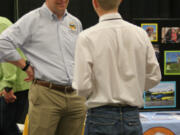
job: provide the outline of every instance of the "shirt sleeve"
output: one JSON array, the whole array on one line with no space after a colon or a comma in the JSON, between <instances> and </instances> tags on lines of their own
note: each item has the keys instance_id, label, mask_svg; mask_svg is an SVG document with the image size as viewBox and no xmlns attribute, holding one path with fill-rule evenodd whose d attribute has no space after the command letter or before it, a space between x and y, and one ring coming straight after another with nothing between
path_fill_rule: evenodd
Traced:
<instances>
[{"instance_id":1,"label":"shirt sleeve","mask_svg":"<svg viewBox=\"0 0 180 135\"><path fill-rule=\"evenodd\" d=\"M90 42L88 42L88 39L84 37L81 33L77 41L75 53L75 60L74 77L73 82L72 84L74 89L77 89L78 95L88 97L92 91L93 82L92 81L92 67L93 69L92 57L90 49Z\"/></svg>"},{"instance_id":2,"label":"shirt sleeve","mask_svg":"<svg viewBox=\"0 0 180 135\"><path fill-rule=\"evenodd\" d=\"M154 87L155 86L160 82L161 78L161 73L159 64L157 58L156 58L154 49L149 39L147 38L149 37L145 38L148 39L146 40L147 46L147 53L146 60L147 58L146 62L147 60L146 67L146 71L145 86L145 90L147 90Z\"/></svg>"},{"instance_id":3,"label":"shirt sleeve","mask_svg":"<svg viewBox=\"0 0 180 135\"><path fill-rule=\"evenodd\" d=\"M32 26L32 20L30 16L28 15L26 15L20 19L14 24L9 27L4 31L3 32L0 36L0 60L9 61L16 61L20 59L22 59L21 58L17 51L16 52L16 48L21 48L24 44L24 43L28 41L28 38L30 38Z\"/></svg>"},{"instance_id":4,"label":"shirt sleeve","mask_svg":"<svg viewBox=\"0 0 180 135\"><path fill-rule=\"evenodd\" d=\"M83 29L83 27L81 21L80 24L80 33Z\"/></svg>"},{"instance_id":5,"label":"shirt sleeve","mask_svg":"<svg viewBox=\"0 0 180 135\"><path fill-rule=\"evenodd\" d=\"M82 24L80 20L77 21L78 27L78 31L79 33L82 32L83 28Z\"/></svg>"}]
</instances>

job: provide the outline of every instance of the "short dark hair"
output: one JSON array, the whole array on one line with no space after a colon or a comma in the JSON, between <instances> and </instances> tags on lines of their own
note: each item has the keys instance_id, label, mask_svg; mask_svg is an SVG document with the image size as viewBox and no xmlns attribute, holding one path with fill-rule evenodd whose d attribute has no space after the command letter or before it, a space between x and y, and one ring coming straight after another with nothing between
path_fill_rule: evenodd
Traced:
<instances>
[{"instance_id":1,"label":"short dark hair","mask_svg":"<svg viewBox=\"0 0 180 135\"><path fill-rule=\"evenodd\" d=\"M112 10L118 8L120 4L120 0L97 0L100 6L103 10Z\"/></svg>"}]
</instances>

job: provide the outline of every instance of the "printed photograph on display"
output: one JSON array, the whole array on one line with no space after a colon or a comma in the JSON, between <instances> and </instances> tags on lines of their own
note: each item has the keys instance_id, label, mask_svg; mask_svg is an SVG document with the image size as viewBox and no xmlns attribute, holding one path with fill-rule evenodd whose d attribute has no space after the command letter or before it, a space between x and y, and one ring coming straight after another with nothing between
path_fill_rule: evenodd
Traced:
<instances>
[{"instance_id":1,"label":"printed photograph on display","mask_svg":"<svg viewBox=\"0 0 180 135\"><path fill-rule=\"evenodd\" d=\"M159 63L160 61L160 57L159 44L153 44L153 45L155 51L156 57Z\"/></svg>"},{"instance_id":2,"label":"printed photograph on display","mask_svg":"<svg viewBox=\"0 0 180 135\"><path fill-rule=\"evenodd\" d=\"M165 44L168 43L180 43L180 27L162 27L161 32L161 42Z\"/></svg>"},{"instance_id":3,"label":"printed photograph on display","mask_svg":"<svg viewBox=\"0 0 180 135\"><path fill-rule=\"evenodd\" d=\"M164 54L164 75L180 75L180 51L165 51Z\"/></svg>"},{"instance_id":4,"label":"printed photograph on display","mask_svg":"<svg viewBox=\"0 0 180 135\"><path fill-rule=\"evenodd\" d=\"M157 42L158 40L158 24L156 23L141 23L141 27L146 31L152 43L153 42Z\"/></svg>"},{"instance_id":5,"label":"printed photograph on display","mask_svg":"<svg viewBox=\"0 0 180 135\"><path fill-rule=\"evenodd\" d=\"M174 81L161 81L158 85L153 88L148 90L144 92L144 103L145 101L144 107L145 109L152 108L175 108L176 106L176 82Z\"/></svg>"}]
</instances>

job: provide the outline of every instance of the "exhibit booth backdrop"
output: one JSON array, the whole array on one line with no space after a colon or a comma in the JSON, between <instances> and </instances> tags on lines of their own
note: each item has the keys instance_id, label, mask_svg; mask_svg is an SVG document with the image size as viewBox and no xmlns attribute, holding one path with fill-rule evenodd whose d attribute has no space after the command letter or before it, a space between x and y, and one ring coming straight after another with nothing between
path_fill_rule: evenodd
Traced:
<instances>
[{"instance_id":1,"label":"exhibit booth backdrop","mask_svg":"<svg viewBox=\"0 0 180 135\"><path fill-rule=\"evenodd\" d=\"M144 94L144 98L145 104L143 110L180 110L180 79L180 19L178 18L135 18L133 21L134 24L143 28L147 33L153 45L158 60L161 68L162 78L160 84L153 88L149 90L147 90Z\"/></svg>"},{"instance_id":2,"label":"exhibit booth backdrop","mask_svg":"<svg viewBox=\"0 0 180 135\"><path fill-rule=\"evenodd\" d=\"M123 0L123 1L119 9L119 11L124 19L137 25L141 27L145 30L151 35L150 38L153 44L161 67L162 73L163 78L161 84L155 88L150 90L144 94L145 100L145 109L155 110L159 108L164 109L176 109L180 108L179 80L178 79L180 74L178 61L178 59L180 63L180 52L177 50L180 50L180 45L179 34L174 34L174 40L170 41L166 35L170 29L171 30L179 31L180 23L179 19L180 17L180 13L179 15L180 10L179 6L180 4L180 0L148 0L150 1L144 0ZM14 23L18 18L22 16L26 13L36 8L41 6L46 0L5 0L1 1L0 8L0 15L8 18ZM92 6L92 0L69 0L68 11L80 19L82 23L84 29L88 28L98 22L98 17L95 12ZM164 91L161 89L168 88ZM167 100L169 102L164 102Z\"/></svg>"}]
</instances>

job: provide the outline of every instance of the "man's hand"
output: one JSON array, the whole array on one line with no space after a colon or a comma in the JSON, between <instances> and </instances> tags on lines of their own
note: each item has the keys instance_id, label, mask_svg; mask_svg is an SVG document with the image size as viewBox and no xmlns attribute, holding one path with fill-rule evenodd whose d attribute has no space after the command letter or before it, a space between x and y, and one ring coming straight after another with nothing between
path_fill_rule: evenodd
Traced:
<instances>
[{"instance_id":1,"label":"man's hand","mask_svg":"<svg viewBox=\"0 0 180 135\"><path fill-rule=\"evenodd\" d=\"M23 80L28 82L33 81L34 77L34 70L32 66L29 66L27 70L25 72L27 73L28 77Z\"/></svg>"},{"instance_id":2,"label":"man's hand","mask_svg":"<svg viewBox=\"0 0 180 135\"><path fill-rule=\"evenodd\" d=\"M34 77L34 70L32 66L30 64L27 69L24 71L26 72L28 77L23 80L29 82L32 81L33 81ZM16 66L21 68L22 70L26 65L26 61L23 59L21 59L17 61L7 61L10 63L16 65Z\"/></svg>"},{"instance_id":3,"label":"man's hand","mask_svg":"<svg viewBox=\"0 0 180 135\"><path fill-rule=\"evenodd\" d=\"M4 89L0 94L1 96L4 95L4 100L5 98L6 103L11 103L15 102L16 98L16 96L14 94L13 90L12 90L8 92L7 93Z\"/></svg>"}]
</instances>

